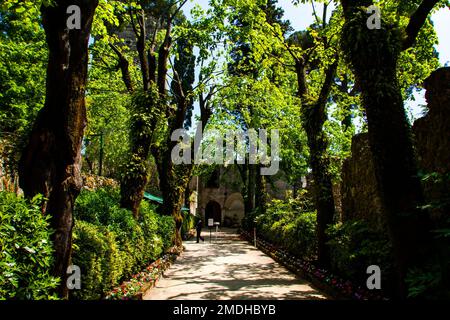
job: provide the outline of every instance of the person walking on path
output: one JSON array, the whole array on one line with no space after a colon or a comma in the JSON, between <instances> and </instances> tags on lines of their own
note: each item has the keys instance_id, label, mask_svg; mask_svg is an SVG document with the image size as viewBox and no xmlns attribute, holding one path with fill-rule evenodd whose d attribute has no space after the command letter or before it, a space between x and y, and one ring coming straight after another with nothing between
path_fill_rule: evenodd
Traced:
<instances>
[{"instance_id":1,"label":"person walking on path","mask_svg":"<svg viewBox=\"0 0 450 320\"><path fill-rule=\"evenodd\" d=\"M201 233L203 226L203 225L201 218L197 223L196 225L197 239L197 243L199 243L200 238L204 243L204 239L201 235Z\"/></svg>"}]
</instances>

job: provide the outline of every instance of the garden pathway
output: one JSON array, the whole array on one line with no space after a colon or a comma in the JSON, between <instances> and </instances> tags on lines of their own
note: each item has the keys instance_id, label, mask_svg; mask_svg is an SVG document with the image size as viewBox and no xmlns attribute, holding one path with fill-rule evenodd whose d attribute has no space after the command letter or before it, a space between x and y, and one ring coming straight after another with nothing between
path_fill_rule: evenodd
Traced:
<instances>
[{"instance_id":1,"label":"garden pathway","mask_svg":"<svg viewBox=\"0 0 450 320\"><path fill-rule=\"evenodd\" d=\"M326 299L326 297L315 289L307 282L301 279L260 251L241 239L233 230L223 230L218 232L217 239L213 232L212 243L209 242L209 231L204 231L205 242L197 244L194 239L183 243L186 249L183 253L159 281L155 288L151 289L144 297L145 300L186 300L261 299Z\"/></svg>"}]
</instances>

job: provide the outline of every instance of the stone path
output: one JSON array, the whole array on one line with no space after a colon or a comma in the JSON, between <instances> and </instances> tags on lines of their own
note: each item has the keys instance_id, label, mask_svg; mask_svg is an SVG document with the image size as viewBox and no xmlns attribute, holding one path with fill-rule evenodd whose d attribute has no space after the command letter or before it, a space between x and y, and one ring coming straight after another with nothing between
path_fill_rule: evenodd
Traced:
<instances>
[{"instance_id":1,"label":"stone path","mask_svg":"<svg viewBox=\"0 0 450 320\"><path fill-rule=\"evenodd\" d=\"M205 242L198 244L194 241L188 241L184 243L186 249L158 283L156 287L151 290L144 296L144 300L200 300L204 299L211 300L248 299L327 299L324 295L312 288L310 284L295 275L266 255L252 246L247 242L240 240L238 235L232 230L223 230L217 233L217 241L213 232L212 243L209 243L209 231L204 231Z\"/></svg>"}]
</instances>

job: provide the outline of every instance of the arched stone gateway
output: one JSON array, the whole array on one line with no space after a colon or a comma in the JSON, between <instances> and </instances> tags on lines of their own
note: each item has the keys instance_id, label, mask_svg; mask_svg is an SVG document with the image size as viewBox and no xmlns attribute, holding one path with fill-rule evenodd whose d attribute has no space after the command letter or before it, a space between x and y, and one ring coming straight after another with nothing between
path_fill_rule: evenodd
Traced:
<instances>
[{"instance_id":1,"label":"arched stone gateway","mask_svg":"<svg viewBox=\"0 0 450 320\"><path fill-rule=\"evenodd\" d=\"M218 222L222 224L222 212L220 204L217 202L212 200L211 199L206 206L205 211L205 225L207 225L208 221L208 219L214 219L214 222Z\"/></svg>"},{"instance_id":2,"label":"arched stone gateway","mask_svg":"<svg viewBox=\"0 0 450 320\"><path fill-rule=\"evenodd\" d=\"M204 219L205 226L207 223L206 217L211 217L215 214L215 221L220 222L222 227L236 228L240 227L245 213L244 199L242 193L243 187L242 178L239 169L235 166L230 166L226 167L220 167L210 176L196 177L191 180L190 189L197 191L197 205L192 211ZM283 173L279 173L279 177L276 177L275 183L267 183L266 187L268 199L285 199L293 188L284 181ZM217 204L208 204L212 202Z\"/></svg>"},{"instance_id":3,"label":"arched stone gateway","mask_svg":"<svg viewBox=\"0 0 450 320\"><path fill-rule=\"evenodd\" d=\"M224 221L223 225L226 227L236 227L240 225L242 220L244 216L245 209L244 208L244 200L241 193L237 192L232 194L226 199L224 207Z\"/></svg>"}]
</instances>

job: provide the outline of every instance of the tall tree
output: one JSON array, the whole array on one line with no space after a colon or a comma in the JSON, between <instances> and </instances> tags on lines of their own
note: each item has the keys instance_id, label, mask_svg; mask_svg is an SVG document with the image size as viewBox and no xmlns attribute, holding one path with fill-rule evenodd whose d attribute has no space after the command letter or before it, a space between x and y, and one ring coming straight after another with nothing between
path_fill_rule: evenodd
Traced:
<instances>
[{"instance_id":1,"label":"tall tree","mask_svg":"<svg viewBox=\"0 0 450 320\"><path fill-rule=\"evenodd\" d=\"M405 277L409 267L420 263L429 247L428 218L426 213L418 208L423 198L414 157L410 129L404 109L402 93L397 75L399 57L402 51L410 49L414 44L423 26L427 23L429 13L439 4L449 3L445 1L434 0L412 1L401 1L397 3L397 14L406 7L411 11L409 22L406 27L400 24L399 19L391 19L381 14L381 29L368 30L367 7L374 5L374 1L368 0L349 1L344 0L340 1L344 10L345 22L342 37L343 48L352 67L361 90L363 102L367 116L370 146L374 157L375 171L394 252L397 269L397 297L406 297Z\"/></svg>"},{"instance_id":2,"label":"tall tree","mask_svg":"<svg viewBox=\"0 0 450 320\"><path fill-rule=\"evenodd\" d=\"M200 55L198 61L205 61L210 54L210 49L213 45L213 24L202 16L193 25L185 19L181 10L186 1L173 1L165 0L154 3L140 1L132 6L118 6L118 13L126 11L128 20L123 21L125 25L129 25L136 39L136 45L129 50L119 41L111 37L109 46L116 55L124 84L132 97L131 110L131 156L121 183L121 206L132 210L137 218L139 211L139 207L147 184L149 157L153 156L157 167L160 189L164 202L160 213L174 217L177 229L176 244L181 245L181 231L182 219L181 210L182 200L192 172L192 166L175 166L171 157L172 149L178 143L170 138L175 130L191 126L194 97L198 94L200 99L201 118L205 127L211 113L208 102L216 91L212 89L206 97L203 96L207 82L214 78L214 68L206 68L199 73L203 76L194 88L196 59L193 53L194 46L199 47ZM129 60L129 51L135 51L140 71L140 84L135 84L130 68L133 62ZM168 91L167 84L169 78L173 79ZM171 60L175 55L175 62L172 66Z\"/></svg>"},{"instance_id":3,"label":"tall tree","mask_svg":"<svg viewBox=\"0 0 450 320\"><path fill-rule=\"evenodd\" d=\"M179 165L174 164L172 158L172 151L178 142L171 139L172 132L177 129L190 128L192 124L190 115L192 115L193 103L193 86L195 79L195 57L193 53L193 44L189 42L186 38L179 38L177 42L177 55L174 62L173 69L174 76L171 86L171 91L175 107L170 110L168 114L168 129L162 141L162 143L154 147L152 151L157 163L161 191L163 196L163 203L162 212L166 215L174 217L176 228L176 234L175 243L178 247L182 245L182 240L181 229L183 221L183 216L181 211L183 198L191 177L193 167L192 163ZM206 123L202 124L203 131L209 119L205 119Z\"/></svg>"},{"instance_id":4,"label":"tall tree","mask_svg":"<svg viewBox=\"0 0 450 320\"><path fill-rule=\"evenodd\" d=\"M303 126L306 132L310 155L309 162L314 182L314 200L317 211L318 257L318 263L327 268L331 262L326 229L333 223L335 208L332 187L332 179L330 171L330 160L328 152L328 138L323 127L328 117L327 107L338 64L338 53L336 41L332 37L338 26L334 23L328 23L327 13L329 2L323 4L323 13L321 18L318 17L315 10L314 3L312 3L316 20L309 30L297 33L290 37L287 42L275 29L274 31L283 43L294 61L295 72L297 77L297 94L301 101L302 119ZM322 77L321 85L317 86L317 82L312 83L307 80L307 76L318 72Z\"/></svg>"},{"instance_id":5,"label":"tall tree","mask_svg":"<svg viewBox=\"0 0 450 320\"><path fill-rule=\"evenodd\" d=\"M20 184L26 196L31 197L39 193L44 195L48 199L44 208L45 212L51 216L51 225L54 230L53 239L56 256L53 273L61 279L59 294L63 297L67 297L68 291L66 284L67 271L70 261L72 243L73 211L74 202L79 193L82 183L80 172L81 164L81 147L84 129L86 124L85 93L88 65L88 44L93 18L98 2L94 0L56 0L50 5L43 3L41 7L42 23L45 30L49 53L47 73L46 98L45 105L40 111L31 133L29 141L22 155L20 163ZM82 11L80 29L69 30L67 22L68 18L67 10L70 5L77 5Z\"/></svg>"},{"instance_id":6,"label":"tall tree","mask_svg":"<svg viewBox=\"0 0 450 320\"><path fill-rule=\"evenodd\" d=\"M163 199L162 213L171 216L175 219L176 230L175 245L182 246L182 240L181 229L183 221L183 216L181 210L185 193L192 176L194 168L193 162L198 150L201 146L192 141L190 147L191 153L191 163L177 164L173 162L172 152L179 141L173 141L172 136L176 129L192 129L192 113L194 106L194 99L198 96L201 123L199 128L203 133L212 114L212 100L219 89L215 84L215 75L222 72L217 69L218 64L214 61L212 52L216 49L216 42L220 37L220 32L214 31L214 16L205 16L201 14L191 23L182 16L178 16L175 46L175 61L171 67L173 75L170 92L173 102L173 106L166 102L165 107L166 111L165 118L167 129L162 136L160 143L152 145L152 152L158 167L159 181ZM196 60L199 61L200 69L198 83L194 88ZM197 60L194 54L194 45L199 49L199 56ZM204 67L204 63L211 58L211 63Z\"/></svg>"},{"instance_id":7,"label":"tall tree","mask_svg":"<svg viewBox=\"0 0 450 320\"><path fill-rule=\"evenodd\" d=\"M291 30L289 21L283 20L284 10L277 6L277 0L270 0L266 1L257 1L256 4L236 4L231 1L228 5L235 9L231 14L231 22L235 31L230 33L230 39L233 44L230 53L231 62L228 67L229 76L236 77L250 77L254 81L260 80L265 71L261 61L267 58L265 55L279 56L279 53L266 47L267 52L263 53L264 57L259 57L256 51L260 49L255 45L254 40L249 32L250 29L259 30L259 24L254 25L255 19L255 14L262 14L265 23L279 26L283 35ZM266 178L260 174L261 165L245 163L237 166L243 183L242 193L244 200L245 213L248 214L257 207L263 212L267 198L266 191ZM258 111L258 107L250 105L240 105L235 111L235 116L240 119L241 129L246 133L250 128L254 128L264 122L264 117ZM272 75L272 82L276 82L276 77ZM243 114L247 114L250 116L246 118Z\"/></svg>"},{"instance_id":8,"label":"tall tree","mask_svg":"<svg viewBox=\"0 0 450 320\"><path fill-rule=\"evenodd\" d=\"M120 49L111 44L114 51L118 55L124 81L128 90L133 93L131 125L131 156L121 183L121 205L125 208L132 210L135 216L138 216L140 203L143 198L144 192L148 179L148 160L155 137L154 133L161 118L167 117L168 108L165 108L167 96L166 83L167 79L169 54L172 46L173 21L186 1L165 1L154 3L142 0L134 5L125 8L130 18L127 22L131 27L136 39L136 49L140 66L142 89L135 92L131 82L128 67L129 63ZM163 31L163 40L158 43L157 35L159 31Z\"/></svg>"}]
</instances>

